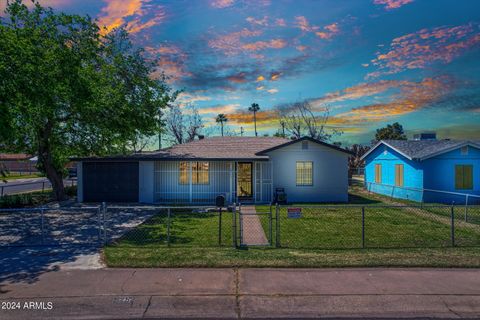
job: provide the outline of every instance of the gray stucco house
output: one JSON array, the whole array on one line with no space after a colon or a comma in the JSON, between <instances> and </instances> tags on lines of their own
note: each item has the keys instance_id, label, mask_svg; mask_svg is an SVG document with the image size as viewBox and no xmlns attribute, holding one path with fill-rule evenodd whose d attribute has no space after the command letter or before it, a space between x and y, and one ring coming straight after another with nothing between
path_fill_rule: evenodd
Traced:
<instances>
[{"instance_id":1,"label":"gray stucco house","mask_svg":"<svg viewBox=\"0 0 480 320\"><path fill-rule=\"evenodd\" d=\"M284 188L289 202L346 202L348 198L348 158L350 153L342 148L306 137L294 140L272 137L212 137L151 152L138 153L127 156L119 156L96 158L77 158L78 202L130 202L172 204L213 204L217 195L224 195L227 202L258 203L267 203L272 202L276 188Z\"/></svg>"}]
</instances>

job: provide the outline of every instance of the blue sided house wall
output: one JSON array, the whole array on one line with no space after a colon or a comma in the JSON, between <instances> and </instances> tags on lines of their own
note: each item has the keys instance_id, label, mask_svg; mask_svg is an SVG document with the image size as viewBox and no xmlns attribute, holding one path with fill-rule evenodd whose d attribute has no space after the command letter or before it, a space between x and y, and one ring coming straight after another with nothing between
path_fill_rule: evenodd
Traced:
<instances>
[{"instance_id":1,"label":"blue sided house wall","mask_svg":"<svg viewBox=\"0 0 480 320\"><path fill-rule=\"evenodd\" d=\"M424 188L427 189L439 190L456 193L480 195L480 149L468 145L468 153L462 155L461 148L432 157L421 162L424 169ZM463 189L459 190L455 188L455 165L473 165L473 189ZM458 195L425 191L424 194L424 201L427 202L464 204L467 197ZM480 204L480 198L471 197L468 201L469 204Z\"/></svg>"},{"instance_id":2,"label":"blue sided house wall","mask_svg":"<svg viewBox=\"0 0 480 320\"><path fill-rule=\"evenodd\" d=\"M366 164L365 169L365 186L369 191L392 197L421 202L423 198L423 178L424 174L422 164L418 162L409 160L394 150L381 144L378 148L368 155L365 159ZM402 164L404 169L404 181L403 188L395 186L395 164ZM382 179L378 185L375 181L375 167L376 163L381 165Z\"/></svg>"}]
</instances>

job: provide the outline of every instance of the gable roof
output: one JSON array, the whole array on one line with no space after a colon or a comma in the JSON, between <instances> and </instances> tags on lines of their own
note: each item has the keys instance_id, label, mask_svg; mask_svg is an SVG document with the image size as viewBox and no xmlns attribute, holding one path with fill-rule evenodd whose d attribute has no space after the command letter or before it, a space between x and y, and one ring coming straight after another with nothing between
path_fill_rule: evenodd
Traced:
<instances>
[{"instance_id":1,"label":"gable roof","mask_svg":"<svg viewBox=\"0 0 480 320\"><path fill-rule=\"evenodd\" d=\"M78 158L74 160L183 160L187 159L198 160L268 160L268 156L258 155L256 154L261 151L291 141L285 138L269 137L212 137L177 145L156 151L136 153L128 156L119 156L91 158Z\"/></svg>"},{"instance_id":2,"label":"gable roof","mask_svg":"<svg viewBox=\"0 0 480 320\"><path fill-rule=\"evenodd\" d=\"M289 145L300 141L307 140L329 147L335 150L351 154L350 152L339 147L310 138L304 137L296 140L274 137L212 137L177 145L156 151L135 153L130 155L125 155L105 157L95 157L73 158L72 160L108 161L109 160L149 160L153 161L158 160L224 160L268 160L269 158L266 153Z\"/></svg>"},{"instance_id":3,"label":"gable roof","mask_svg":"<svg viewBox=\"0 0 480 320\"><path fill-rule=\"evenodd\" d=\"M364 159L379 146L383 144L396 151L410 160L416 160L421 161L468 145L480 148L480 144L478 141L460 140L387 140L382 140L367 152L361 159Z\"/></svg>"},{"instance_id":4,"label":"gable roof","mask_svg":"<svg viewBox=\"0 0 480 320\"><path fill-rule=\"evenodd\" d=\"M353 153L349 151L335 145L331 144L315 139L308 137L304 137L297 139L293 140L289 140L289 141L272 147L261 151L256 154L261 155L265 155L265 154L278 149L291 145L298 142L305 141L309 141L328 147L338 151L346 153L350 155L353 155Z\"/></svg>"},{"instance_id":5,"label":"gable roof","mask_svg":"<svg viewBox=\"0 0 480 320\"><path fill-rule=\"evenodd\" d=\"M2 160L6 161L10 161L27 160L33 157L32 156L27 154L16 154L0 153L0 161Z\"/></svg>"}]
</instances>

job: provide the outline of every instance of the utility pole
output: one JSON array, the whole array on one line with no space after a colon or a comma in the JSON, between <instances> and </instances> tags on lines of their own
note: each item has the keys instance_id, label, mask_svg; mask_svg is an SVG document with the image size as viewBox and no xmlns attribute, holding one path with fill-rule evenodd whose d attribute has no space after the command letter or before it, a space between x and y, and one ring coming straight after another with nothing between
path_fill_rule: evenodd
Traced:
<instances>
[{"instance_id":1,"label":"utility pole","mask_svg":"<svg viewBox=\"0 0 480 320\"><path fill-rule=\"evenodd\" d=\"M244 131L243 127L240 128L240 133L243 138Z\"/></svg>"},{"instance_id":2,"label":"utility pole","mask_svg":"<svg viewBox=\"0 0 480 320\"><path fill-rule=\"evenodd\" d=\"M281 121L280 123L282 128L282 136L285 137L285 121Z\"/></svg>"}]
</instances>

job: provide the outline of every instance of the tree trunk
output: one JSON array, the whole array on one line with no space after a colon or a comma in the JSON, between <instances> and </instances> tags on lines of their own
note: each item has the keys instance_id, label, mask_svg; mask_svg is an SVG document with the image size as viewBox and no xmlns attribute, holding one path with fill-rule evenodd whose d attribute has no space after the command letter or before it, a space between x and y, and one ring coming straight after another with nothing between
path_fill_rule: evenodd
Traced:
<instances>
[{"instance_id":1,"label":"tree trunk","mask_svg":"<svg viewBox=\"0 0 480 320\"><path fill-rule=\"evenodd\" d=\"M38 151L38 159L47 178L50 182L52 186L53 192L57 201L61 201L66 200L66 196L64 187L63 182L63 172L58 170L55 165L52 156L49 139L52 128L51 124L48 121L44 130L40 136Z\"/></svg>"},{"instance_id":2,"label":"tree trunk","mask_svg":"<svg viewBox=\"0 0 480 320\"><path fill-rule=\"evenodd\" d=\"M254 122L255 136L258 136L257 132L256 119L256 113L254 110Z\"/></svg>"},{"instance_id":3,"label":"tree trunk","mask_svg":"<svg viewBox=\"0 0 480 320\"><path fill-rule=\"evenodd\" d=\"M222 138L224 136L224 132L223 123L222 121L221 128L221 132Z\"/></svg>"}]
</instances>

